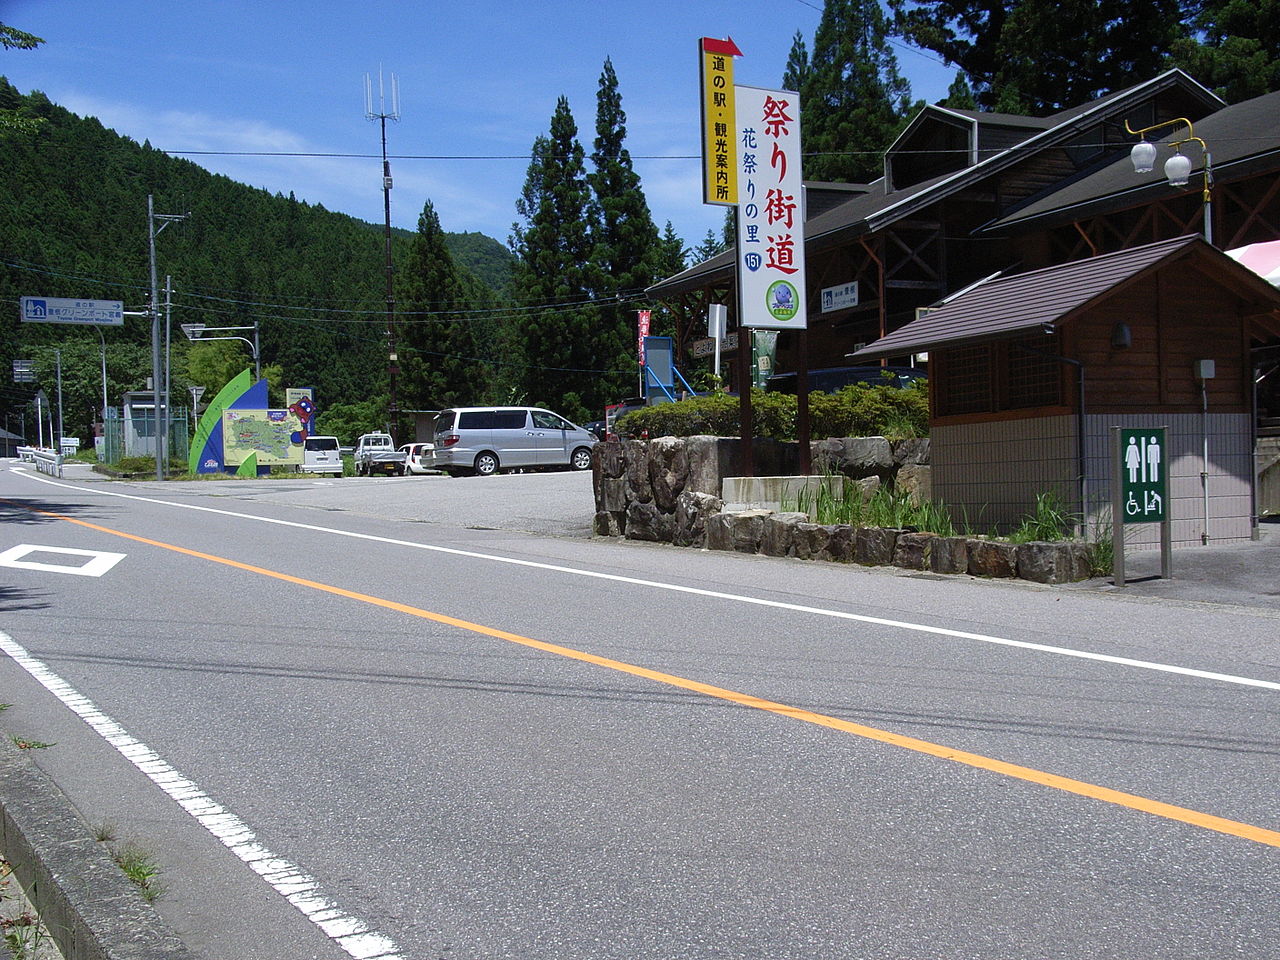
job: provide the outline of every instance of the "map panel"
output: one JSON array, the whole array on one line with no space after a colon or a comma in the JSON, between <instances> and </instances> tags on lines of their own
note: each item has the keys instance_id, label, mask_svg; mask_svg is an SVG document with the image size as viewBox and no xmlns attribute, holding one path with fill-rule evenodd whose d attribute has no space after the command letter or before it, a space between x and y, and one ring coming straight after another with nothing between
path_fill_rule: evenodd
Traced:
<instances>
[{"instance_id":1,"label":"map panel","mask_svg":"<svg viewBox=\"0 0 1280 960\"><path fill-rule=\"evenodd\" d=\"M303 426L298 417L286 410L227 409L223 414L223 446L224 462L230 466L241 465L251 454L256 454L258 466L302 464L304 444L292 442L291 435L301 432Z\"/></svg>"}]
</instances>

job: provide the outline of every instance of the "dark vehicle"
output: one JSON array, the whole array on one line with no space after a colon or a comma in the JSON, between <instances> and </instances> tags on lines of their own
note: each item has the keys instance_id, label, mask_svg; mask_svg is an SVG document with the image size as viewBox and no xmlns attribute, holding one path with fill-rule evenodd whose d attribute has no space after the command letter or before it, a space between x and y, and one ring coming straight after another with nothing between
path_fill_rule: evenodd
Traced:
<instances>
[{"instance_id":1,"label":"dark vehicle","mask_svg":"<svg viewBox=\"0 0 1280 960\"><path fill-rule=\"evenodd\" d=\"M629 398L618 403L610 405L605 408L605 440L616 440L620 438L616 431L615 427L617 420L626 414L639 409L643 409L646 405L644 398Z\"/></svg>"},{"instance_id":2,"label":"dark vehicle","mask_svg":"<svg viewBox=\"0 0 1280 960\"><path fill-rule=\"evenodd\" d=\"M918 380L926 379L926 373L922 368L870 365L838 367L811 370L808 374L808 387L810 392L836 393L845 387L855 384L866 384L870 386L887 385L899 388L909 387ZM796 394L798 375L795 371L773 375L767 379L766 388L768 392Z\"/></svg>"},{"instance_id":3,"label":"dark vehicle","mask_svg":"<svg viewBox=\"0 0 1280 960\"><path fill-rule=\"evenodd\" d=\"M584 429L593 434L598 440L602 440L606 439L606 421L602 420L596 420L583 424Z\"/></svg>"}]
</instances>

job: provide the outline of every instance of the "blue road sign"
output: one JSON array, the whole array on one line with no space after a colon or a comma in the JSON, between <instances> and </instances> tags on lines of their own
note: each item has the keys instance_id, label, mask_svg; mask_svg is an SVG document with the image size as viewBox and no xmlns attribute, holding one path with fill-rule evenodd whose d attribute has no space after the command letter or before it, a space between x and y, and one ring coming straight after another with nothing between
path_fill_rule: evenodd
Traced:
<instances>
[{"instance_id":1,"label":"blue road sign","mask_svg":"<svg viewBox=\"0 0 1280 960\"><path fill-rule=\"evenodd\" d=\"M22 320L26 322L61 323L67 324L123 326L123 305L122 301L88 300L84 299L22 296L20 300Z\"/></svg>"}]
</instances>

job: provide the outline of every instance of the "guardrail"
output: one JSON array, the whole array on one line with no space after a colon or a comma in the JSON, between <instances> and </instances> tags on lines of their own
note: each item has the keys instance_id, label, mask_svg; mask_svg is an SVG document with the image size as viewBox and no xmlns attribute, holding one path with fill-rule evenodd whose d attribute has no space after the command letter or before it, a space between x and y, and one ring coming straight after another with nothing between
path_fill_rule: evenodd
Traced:
<instances>
[{"instance_id":1,"label":"guardrail","mask_svg":"<svg viewBox=\"0 0 1280 960\"><path fill-rule=\"evenodd\" d=\"M63 478L63 456L51 449L24 447L18 447L17 451L19 458L24 462L34 463L38 471L59 478Z\"/></svg>"}]
</instances>

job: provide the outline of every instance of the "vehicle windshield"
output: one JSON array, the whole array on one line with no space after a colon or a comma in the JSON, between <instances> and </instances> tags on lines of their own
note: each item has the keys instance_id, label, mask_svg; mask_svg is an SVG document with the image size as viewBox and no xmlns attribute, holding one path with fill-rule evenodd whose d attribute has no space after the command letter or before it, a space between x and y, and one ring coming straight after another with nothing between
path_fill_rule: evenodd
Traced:
<instances>
[{"instance_id":1,"label":"vehicle windshield","mask_svg":"<svg viewBox=\"0 0 1280 960\"><path fill-rule=\"evenodd\" d=\"M305 449L309 451L334 451L338 450L339 446L337 439L330 437L310 437L305 442Z\"/></svg>"}]
</instances>

